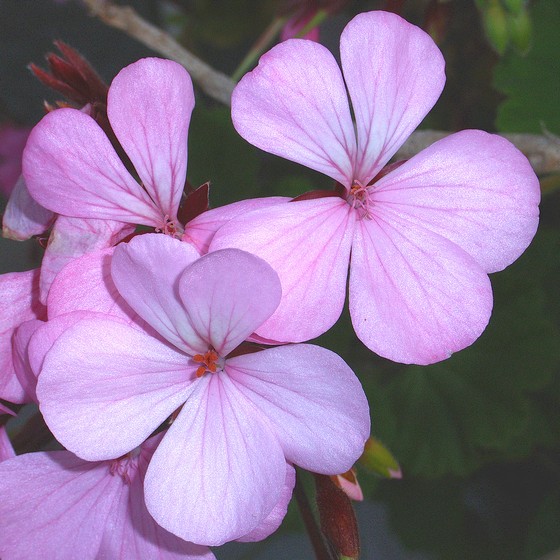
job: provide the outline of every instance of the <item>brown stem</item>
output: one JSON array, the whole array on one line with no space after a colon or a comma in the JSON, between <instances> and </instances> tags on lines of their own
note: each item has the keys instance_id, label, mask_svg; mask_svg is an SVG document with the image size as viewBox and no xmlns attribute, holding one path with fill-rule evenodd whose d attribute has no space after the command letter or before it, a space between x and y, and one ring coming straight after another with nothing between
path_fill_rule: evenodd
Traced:
<instances>
[{"instance_id":1,"label":"brown stem","mask_svg":"<svg viewBox=\"0 0 560 560\"><path fill-rule=\"evenodd\" d=\"M228 76L217 71L185 49L170 36L162 30L140 17L134 9L128 6L117 6L109 0L83 0L93 14L109 25L122 30L130 36L162 55L177 62L186 68L195 82L210 96L220 102L229 105L232 91L235 84Z\"/></svg>"}]
</instances>

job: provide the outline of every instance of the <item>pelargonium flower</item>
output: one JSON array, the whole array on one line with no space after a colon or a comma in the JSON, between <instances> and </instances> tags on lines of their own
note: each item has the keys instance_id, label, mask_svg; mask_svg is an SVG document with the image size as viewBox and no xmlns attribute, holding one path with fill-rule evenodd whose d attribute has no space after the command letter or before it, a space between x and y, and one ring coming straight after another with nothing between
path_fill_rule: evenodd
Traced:
<instances>
[{"instance_id":1,"label":"pelargonium flower","mask_svg":"<svg viewBox=\"0 0 560 560\"><path fill-rule=\"evenodd\" d=\"M119 158L108 138L93 118L81 111L74 109L58 109L46 115L31 132L23 157L23 173L30 193L37 202L49 210L69 217L106 219L149 226L173 234L182 232L182 226L176 218L186 177L188 128L194 103L194 94L190 77L184 68L172 61L146 57L121 70L112 83L108 93L107 112L112 129L133 165L141 184L131 175Z\"/></svg>"},{"instance_id":2,"label":"pelargonium flower","mask_svg":"<svg viewBox=\"0 0 560 560\"><path fill-rule=\"evenodd\" d=\"M85 460L104 460L119 457L139 445L169 417L173 420L154 454L146 473L145 490L147 508L162 527L186 540L200 544L215 545L249 535L265 523L282 498L291 462L318 473L333 474L347 471L360 456L369 432L369 412L364 392L350 368L333 352L311 345L290 345L249 353L240 345L275 309L282 295L277 274L261 259L235 249L214 252L199 259L194 247L167 236L147 233L115 248L112 260L112 279L125 301L149 326L145 329L116 315L79 317L52 343L49 323L36 332L29 346L30 362L44 359L36 391L45 420L61 444ZM43 328L46 349L32 343L39 342ZM56 321L72 320L70 314L57 316Z\"/></svg>"},{"instance_id":3,"label":"pelargonium flower","mask_svg":"<svg viewBox=\"0 0 560 560\"><path fill-rule=\"evenodd\" d=\"M315 198L304 196L289 203L251 212L228 222L215 235L209 250L236 247L263 257L279 274L284 298L273 316L256 331L259 336L280 341L306 341L329 329L338 318L344 305L348 264L350 260L349 305L354 329L361 340L376 353L399 362L425 364L436 362L471 344L485 328L492 309L492 291L487 273L499 271L515 260L530 243L538 224L539 183L526 158L504 138L473 129L449 135L400 165L383 168L433 106L445 83L443 54L425 32L392 13L372 12L358 15L344 28L340 43L343 76L330 51L315 42L293 39L278 45L262 57L257 68L242 79L233 92L232 117L236 130L253 145L328 175L341 185L342 196ZM346 88L350 96L356 126L352 121Z\"/></svg>"},{"instance_id":4,"label":"pelargonium flower","mask_svg":"<svg viewBox=\"0 0 560 560\"><path fill-rule=\"evenodd\" d=\"M0 463L0 555L7 560L28 560L48 558L63 560L110 558L126 560L133 558L160 560L209 560L215 557L207 548L183 541L157 525L146 509L144 501L143 481L148 463L161 436L155 436L127 455L110 461L87 462L66 451L56 451L25 454L17 457L7 454L6 460Z\"/></svg>"}]
</instances>

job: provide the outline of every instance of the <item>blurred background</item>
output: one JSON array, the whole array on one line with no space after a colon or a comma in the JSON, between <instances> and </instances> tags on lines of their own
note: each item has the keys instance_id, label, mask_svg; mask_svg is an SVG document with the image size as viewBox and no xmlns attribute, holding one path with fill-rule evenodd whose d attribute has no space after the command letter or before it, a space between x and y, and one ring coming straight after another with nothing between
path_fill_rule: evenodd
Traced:
<instances>
[{"instance_id":1,"label":"blurred background","mask_svg":"<svg viewBox=\"0 0 560 560\"><path fill-rule=\"evenodd\" d=\"M395 455L403 472L402 480L383 479L358 467L358 477L366 499L355 505L360 525L364 560L432 559L525 560L544 558L560 547L560 168L540 177L543 194L540 230L528 251L505 271L492 276L496 304L489 327L475 345L432 367L405 366L378 358L356 340L346 311L337 325L316 342L341 354L362 380L372 409L372 433ZM430 32L446 58L447 83L443 95L421 127L452 131L468 128L546 135L552 143L560 133L560 2L556 0L392 0L375 1L217 0L132 0L128 3L145 19L166 30L192 52L227 75L232 75L263 32L280 16L297 23L311 9L325 9L328 15L320 23L318 39L338 56L338 38L345 25L357 12L379 9L394 11ZM142 57L158 55L135 40L101 23L77 0L0 0L0 188L8 193L28 131L44 114L43 100L54 102L61 97L40 84L26 67L31 61L43 67L45 54L55 49L51 41L60 39L77 49L108 83L122 67ZM228 108L198 91L190 131L188 180L196 186L210 180L213 207L245 198L274 195L295 196L312 189L330 188L330 180L302 167L258 151L237 136L231 125ZM265 542L248 545L234 544L215 550L218 559L309 559L313 555L296 508L293 504L279 532ZM42 248L36 240L20 243L0 238L0 272L21 271L39 265Z\"/></svg>"}]
</instances>

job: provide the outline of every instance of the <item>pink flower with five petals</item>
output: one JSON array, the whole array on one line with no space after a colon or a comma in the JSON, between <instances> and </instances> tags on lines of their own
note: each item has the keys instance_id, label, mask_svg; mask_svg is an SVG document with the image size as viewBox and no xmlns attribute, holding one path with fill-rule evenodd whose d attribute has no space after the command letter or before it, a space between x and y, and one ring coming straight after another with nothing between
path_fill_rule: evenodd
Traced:
<instances>
[{"instance_id":1,"label":"pink flower with five petals","mask_svg":"<svg viewBox=\"0 0 560 560\"><path fill-rule=\"evenodd\" d=\"M348 267L350 261L349 304L353 326L359 338L375 353L402 363L432 364L471 344L485 328L492 309L492 294L488 274L505 268L523 252L533 237L538 224L539 183L527 159L504 138L473 129L449 135L400 165L381 171L437 101L445 82L443 56L431 38L422 30L391 13L373 12L357 15L344 29L340 43L343 76L331 52L317 43L295 39L280 44L262 57L257 68L244 77L233 92L231 117L238 132L255 146L328 175L342 186L343 195L296 201L251 212L228 222L214 237L209 251L230 247L244 249L265 259L279 273L284 297L275 313L257 331L258 336L279 341L302 341L318 336L336 323L344 305ZM346 88L351 98L354 125Z\"/></svg>"},{"instance_id":2,"label":"pink flower with five petals","mask_svg":"<svg viewBox=\"0 0 560 560\"><path fill-rule=\"evenodd\" d=\"M248 353L233 352L273 312L281 298L279 278L266 262L243 251L232 249L214 252L199 259L194 247L167 236L147 233L114 248L111 277L122 297L147 325L145 329L118 316L80 311L61 315L37 330L29 346L30 364L42 363L36 392L45 420L61 444L85 460L104 460L119 457L139 445L168 418L173 418L147 469L145 487L147 509L161 526L185 540L211 546L239 538L260 539L276 527L285 511L285 506L270 518L280 503L287 503L285 492L291 462L324 475L347 471L360 456L369 432L369 409L361 385L346 363L333 352L311 345L290 345Z\"/></svg>"}]
</instances>

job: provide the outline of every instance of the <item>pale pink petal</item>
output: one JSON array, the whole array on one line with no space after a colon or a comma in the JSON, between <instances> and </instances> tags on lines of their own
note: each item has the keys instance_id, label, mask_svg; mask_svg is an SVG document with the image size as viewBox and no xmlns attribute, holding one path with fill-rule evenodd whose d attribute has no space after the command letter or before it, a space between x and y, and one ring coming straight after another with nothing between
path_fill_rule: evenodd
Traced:
<instances>
[{"instance_id":1,"label":"pale pink petal","mask_svg":"<svg viewBox=\"0 0 560 560\"><path fill-rule=\"evenodd\" d=\"M398 215L400 219L430 230L451 240L472 256L486 272L495 272L512 263L526 248L535 234L538 224L540 192L539 182L526 157L504 138L475 130L467 130L449 136L437 142L380 180L374 187L372 197L374 204L383 205L383 215Z\"/></svg>"},{"instance_id":2,"label":"pale pink petal","mask_svg":"<svg viewBox=\"0 0 560 560\"><path fill-rule=\"evenodd\" d=\"M15 373L26 394L35 402L37 402L36 392L35 391L37 380L36 376L30 364L30 360L28 350L31 338L39 328L45 325L45 322L36 319L32 319L21 324L16 330L13 337L13 360Z\"/></svg>"},{"instance_id":3,"label":"pale pink petal","mask_svg":"<svg viewBox=\"0 0 560 560\"><path fill-rule=\"evenodd\" d=\"M335 353L315 345L299 344L269 349L228 359L225 370L244 396L254 404L261 415L271 423L284 451L287 460L309 470L325 474L336 474L349 470L362 453L370 430L370 420L368 403L359 381L347 364Z\"/></svg>"},{"instance_id":4,"label":"pale pink petal","mask_svg":"<svg viewBox=\"0 0 560 560\"><path fill-rule=\"evenodd\" d=\"M250 532L237 540L241 542L255 542L265 539L278 529L284 518L287 512L288 506L292 496L293 489L295 485L296 477L295 469L288 462L286 465L286 479L278 502L271 512L260 525Z\"/></svg>"},{"instance_id":5,"label":"pale pink petal","mask_svg":"<svg viewBox=\"0 0 560 560\"><path fill-rule=\"evenodd\" d=\"M146 473L145 488L146 503L149 511L161 526L183 539L200 544L217 545L242 537L260 525L278 503L286 477L286 464L282 450L269 425L257 412L224 373L204 375L196 384L196 388L156 450Z\"/></svg>"},{"instance_id":6,"label":"pale pink petal","mask_svg":"<svg viewBox=\"0 0 560 560\"><path fill-rule=\"evenodd\" d=\"M161 341L123 323L114 317L84 319L66 330L55 342L45 358L37 386L37 394L45 421L61 443L82 458L89 460L98 460L118 457L142 443L164 420L187 399L197 364L189 362L189 357Z\"/></svg>"},{"instance_id":7,"label":"pale pink petal","mask_svg":"<svg viewBox=\"0 0 560 560\"><path fill-rule=\"evenodd\" d=\"M429 112L439 97L445 83L444 64L443 56L434 42L424 31L392 13L374 11L357 15L346 27L342 34L340 43L342 67L352 102L356 123L358 142L358 152L355 167L355 178L365 185L377 174Z\"/></svg>"},{"instance_id":8,"label":"pale pink petal","mask_svg":"<svg viewBox=\"0 0 560 560\"><path fill-rule=\"evenodd\" d=\"M30 402L30 397L26 394L16 376L13 364L12 347L12 336L16 328L22 323L29 320L46 318L46 313L38 298L39 290L39 269L29 270L30 271L9 273L0 275L0 299L3 305L3 311L0 315L0 398L16 403Z\"/></svg>"},{"instance_id":9,"label":"pale pink petal","mask_svg":"<svg viewBox=\"0 0 560 560\"><path fill-rule=\"evenodd\" d=\"M23 176L20 176L12 191L3 216L3 228L2 235L7 238L22 241L44 232L49 228L55 217L53 213L40 205L31 197L28 190Z\"/></svg>"},{"instance_id":10,"label":"pale pink petal","mask_svg":"<svg viewBox=\"0 0 560 560\"><path fill-rule=\"evenodd\" d=\"M224 249L206 255L189 266L180 278L179 285L179 292L192 328L203 340L213 348L223 357L233 350L264 322L272 314L279 304L282 294L278 276L266 262L246 252L235 249Z\"/></svg>"},{"instance_id":11,"label":"pale pink petal","mask_svg":"<svg viewBox=\"0 0 560 560\"><path fill-rule=\"evenodd\" d=\"M94 313L90 311L74 311L48 320L47 322L43 322L31 336L27 348L27 357L29 366L32 373L37 379L41 371L46 354L52 347L55 341L65 332L79 321L94 317L105 317L105 315Z\"/></svg>"},{"instance_id":12,"label":"pale pink petal","mask_svg":"<svg viewBox=\"0 0 560 560\"><path fill-rule=\"evenodd\" d=\"M145 328L145 323L126 302L119 293L111 277L111 261L114 248L110 248L77 258L64 267L54 280L50 290L47 304L49 319L75 311L90 311L103 313L116 316L130 323L135 323Z\"/></svg>"},{"instance_id":13,"label":"pale pink petal","mask_svg":"<svg viewBox=\"0 0 560 560\"><path fill-rule=\"evenodd\" d=\"M0 463L8 459L15 457L15 452L9 438L4 426L0 426ZM0 414L8 414L13 415L14 413L0 404Z\"/></svg>"},{"instance_id":14,"label":"pale pink petal","mask_svg":"<svg viewBox=\"0 0 560 560\"><path fill-rule=\"evenodd\" d=\"M46 303L49 290L54 279L64 266L75 259L85 254L116 245L120 240L134 232L134 226L111 220L72 218L61 215L56 221L50 235L47 247L41 265L41 302Z\"/></svg>"},{"instance_id":15,"label":"pale pink petal","mask_svg":"<svg viewBox=\"0 0 560 560\"><path fill-rule=\"evenodd\" d=\"M25 454L0 463L0 557L7 560L42 560L48 558L63 560L79 559L94 560L98 558L99 545L106 526L110 523L111 506L125 488L120 477L108 476L108 466L103 464L101 469L98 463L86 463L65 450L53 452Z\"/></svg>"},{"instance_id":16,"label":"pale pink petal","mask_svg":"<svg viewBox=\"0 0 560 560\"><path fill-rule=\"evenodd\" d=\"M299 163L325 174L349 187L353 178L353 161L356 149L356 141L346 91L340 70L332 54L323 46L317 43L301 39L291 39L276 46L262 56L256 69L245 75L236 87L232 96L232 119L235 127L241 136L254 145L268 152Z\"/></svg>"},{"instance_id":17,"label":"pale pink petal","mask_svg":"<svg viewBox=\"0 0 560 560\"><path fill-rule=\"evenodd\" d=\"M257 330L257 334L267 339L297 342L311 339L323 333L334 324L341 314L345 298L345 289L349 256L355 217L350 206L338 196L318 199L298 201L274 206L245 214L229 222L217 232L210 246L211 251L227 247L235 247L252 253L268 262L279 275L282 286L282 300L276 312Z\"/></svg>"},{"instance_id":18,"label":"pale pink petal","mask_svg":"<svg viewBox=\"0 0 560 560\"><path fill-rule=\"evenodd\" d=\"M162 234L146 234L133 238L129 243L119 245L114 252L111 268L112 278L121 295L130 306L156 331L175 346L182 349L191 355L207 352L208 344L192 328L179 296L179 278L186 268L199 257L198 252L191 245Z\"/></svg>"},{"instance_id":19,"label":"pale pink petal","mask_svg":"<svg viewBox=\"0 0 560 560\"><path fill-rule=\"evenodd\" d=\"M122 493L122 499L115 502L111 515L113 522L106 528L100 548L104 558L112 560L128 560L132 559L153 560L211 560L215 558L208 548L189 543L168 532L157 524L147 510L144 498L144 479L146 470L153 454L164 434L160 433L146 441L141 448L130 453L131 458L125 458L118 461L123 469L121 476L129 481L127 491ZM111 463L98 463L101 467ZM112 462L113 467L118 462Z\"/></svg>"},{"instance_id":20,"label":"pale pink petal","mask_svg":"<svg viewBox=\"0 0 560 560\"><path fill-rule=\"evenodd\" d=\"M357 227L352 252L349 289L350 313L356 334L368 348L382 356L398 362L426 365L448 358L451 354L468 346L477 339L487 325L492 307L492 291L488 277L475 260L456 245L440 236L392 215L389 221L380 210L373 218L360 221Z\"/></svg>"},{"instance_id":21,"label":"pale pink petal","mask_svg":"<svg viewBox=\"0 0 560 560\"><path fill-rule=\"evenodd\" d=\"M189 74L182 66L172 61L155 58L144 58L126 67L115 77L109 90L107 111L109 120L116 135L136 169L144 186L158 207L171 219L175 219L185 183L187 163L187 138L190 119L195 102L193 88Z\"/></svg>"},{"instance_id":22,"label":"pale pink petal","mask_svg":"<svg viewBox=\"0 0 560 560\"><path fill-rule=\"evenodd\" d=\"M76 109L58 109L46 115L34 128L29 138L23 157L23 173L31 196L41 205L55 212L72 217L107 219L159 227L164 223L164 213L155 205L146 192L132 177L118 157L106 135L91 117Z\"/></svg>"},{"instance_id":23,"label":"pale pink petal","mask_svg":"<svg viewBox=\"0 0 560 560\"><path fill-rule=\"evenodd\" d=\"M217 230L230 220L238 217L248 212L270 206L287 202L292 199L286 197L264 197L266 198L249 199L240 201L220 207L206 211L187 223L184 230L182 241L187 242L195 246L199 253L203 255L207 253L211 242Z\"/></svg>"}]
</instances>

